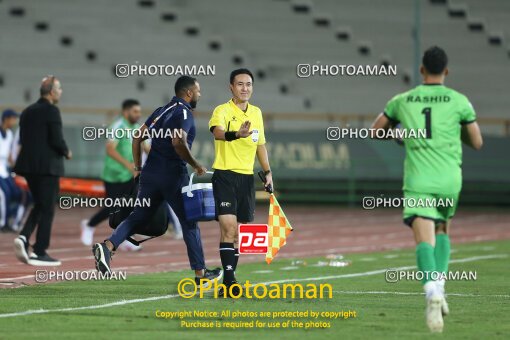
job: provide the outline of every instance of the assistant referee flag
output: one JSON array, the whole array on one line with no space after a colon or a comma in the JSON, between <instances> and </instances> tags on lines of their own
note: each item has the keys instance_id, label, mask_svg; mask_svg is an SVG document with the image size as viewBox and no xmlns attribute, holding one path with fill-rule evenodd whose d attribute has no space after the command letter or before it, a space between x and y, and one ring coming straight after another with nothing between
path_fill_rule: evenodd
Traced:
<instances>
[{"instance_id":1,"label":"assistant referee flag","mask_svg":"<svg viewBox=\"0 0 510 340\"><path fill-rule=\"evenodd\" d=\"M282 246L283 247L286 243L286 239L287 237L293 229L280 206L274 194L270 194L270 202L268 224L268 249L266 255L266 262L270 264Z\"/></svg>"}]
</instances>

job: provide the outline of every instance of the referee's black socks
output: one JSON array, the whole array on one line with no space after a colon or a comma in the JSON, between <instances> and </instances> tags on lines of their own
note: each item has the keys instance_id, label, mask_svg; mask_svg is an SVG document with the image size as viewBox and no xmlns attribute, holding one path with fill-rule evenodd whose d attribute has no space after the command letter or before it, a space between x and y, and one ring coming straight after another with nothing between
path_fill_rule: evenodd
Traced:
<instances>
[{"instance_id":1,"label":"referee's black socks","mask_svg":"<svg viewBox=\"0 0 510 340\"><path fill-rule=\"evenodd\" d=\"M224 273L224 278L223 280L224 284L229 284L235 281L235 277L234 273L235 269L235 265L237 264L236 255L236 250L233 243L221 242L219 246L220 256Z\"/></svg>"},{"instance_id":2,"label":"referee's black socks","mask_svg":"<svg viewBox=\"0 0 510 340\"><path fill-rule=\"evenodd\" d=\"M234 273L236 270L239 258L239 249L237 248L235 248L235 252L234 267Z\"/></svg>"}]
</instances>

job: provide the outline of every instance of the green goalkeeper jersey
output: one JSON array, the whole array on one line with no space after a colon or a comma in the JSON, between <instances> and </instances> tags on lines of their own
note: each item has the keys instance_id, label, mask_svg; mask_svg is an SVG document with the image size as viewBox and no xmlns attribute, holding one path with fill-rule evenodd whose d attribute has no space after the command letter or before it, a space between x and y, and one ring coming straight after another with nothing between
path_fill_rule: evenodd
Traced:
<instances>
[{"instance_id":1,"label":"green goalkeeper jersey","mask_svg":"<svg viewBox=\"0 0 510 340\"><path fill-rule=\"evenodd\" d=\"M452 194L460 192L462 184L462 175L461 166L462 162L461 125L476 121L476 114L467 97L460 93L443 85L437 84L424 84L397 95L387 103L384 113L393 123L400 123L402 129L415 131L426 129L426 137L420 135L416 138L409 138L404 140L406 155L404 166L404 190L432 194Z\"/></svg>"}]
</instances>

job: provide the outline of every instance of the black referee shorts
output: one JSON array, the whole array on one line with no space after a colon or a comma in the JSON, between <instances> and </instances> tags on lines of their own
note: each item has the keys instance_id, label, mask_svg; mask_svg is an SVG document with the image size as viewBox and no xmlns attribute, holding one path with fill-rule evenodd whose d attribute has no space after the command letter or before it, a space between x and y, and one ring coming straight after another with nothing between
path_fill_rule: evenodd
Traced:
<instances>
[{"instance_id":1,"label":"black referee shorts","mask_svg":"<svg viewBox=\"0 0 510 340\"><path fill-rule=\"evenodd\" d=\"M215 170L212 177L213 191L215 200L216 216L229 214L236 215L239 222L250 222L254 220L255 199L254 180L254 176L238 173L228 170Z\"/></svg>"}]
</instances>

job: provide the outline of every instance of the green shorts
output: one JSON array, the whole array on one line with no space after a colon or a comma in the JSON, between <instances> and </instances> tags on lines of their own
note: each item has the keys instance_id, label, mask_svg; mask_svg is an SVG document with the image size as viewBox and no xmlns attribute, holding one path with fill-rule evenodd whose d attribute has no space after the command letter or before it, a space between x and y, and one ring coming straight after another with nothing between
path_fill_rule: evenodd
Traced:
<instances>
[{"instance_id":1,"label":"green shorts","mask_svg":"<svg viewBox=\"0 0 510 340\"><path fill-rule=\"evenodd\" d=\"M436 223L444 223L453 217L456 211L458 203L459 193L453 194L430 194L408 191L404 191L405 203L403 213L403 219L405 224L411 227L413 222L416 217L420 217L432 220Z\"/></svg>"}]
</instances>

